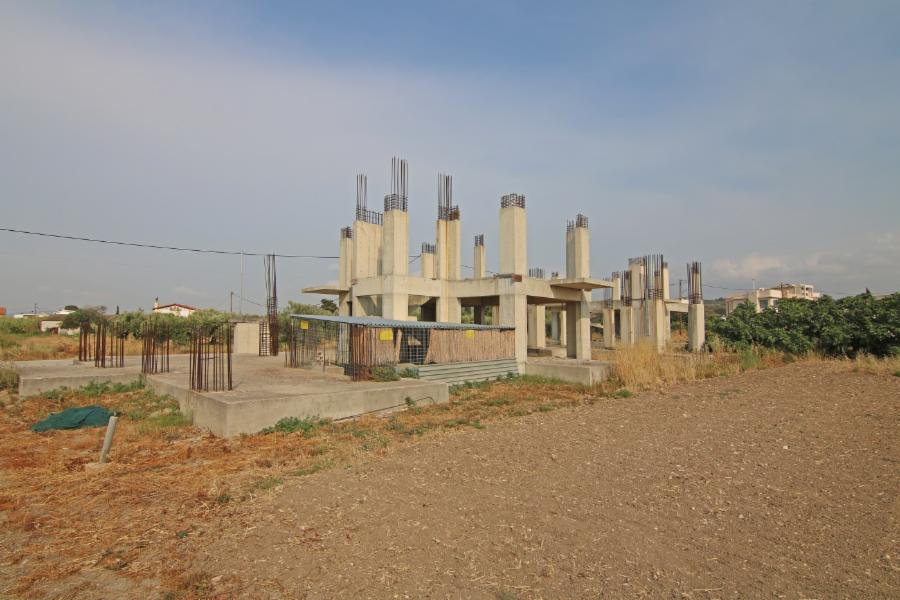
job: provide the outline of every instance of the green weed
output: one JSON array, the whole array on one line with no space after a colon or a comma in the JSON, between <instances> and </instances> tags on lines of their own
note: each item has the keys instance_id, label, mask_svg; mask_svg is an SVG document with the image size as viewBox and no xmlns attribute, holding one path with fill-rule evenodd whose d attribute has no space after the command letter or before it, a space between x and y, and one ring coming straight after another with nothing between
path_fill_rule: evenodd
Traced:
<instances>
[{"instance_id":1,"label":"green weed","mask_svg":"<svg viewBox=\"0 0 900 600\"><path fill-rule=\"evenodd\" d=\"M297 417L288 417L280 419L274 426L263 429L261 433L265 434L274 433L291 433L300 432L305 436L309 437L318 429L331 423L330 419L323 419L315 416L301 418Z\"/></svg>"}]
</instances>

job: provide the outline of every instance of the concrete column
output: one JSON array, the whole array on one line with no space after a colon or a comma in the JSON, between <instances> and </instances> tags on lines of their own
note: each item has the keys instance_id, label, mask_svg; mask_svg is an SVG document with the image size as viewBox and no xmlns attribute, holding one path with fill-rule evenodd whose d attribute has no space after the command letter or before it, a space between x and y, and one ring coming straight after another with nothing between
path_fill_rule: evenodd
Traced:
<instances>
[{"instance_id":1,"label":"concrete column","mask_svg":"<svg viewBox=\"0 0 900 600\"><path fill-rule=\"evenodd\" d=\"M691 351L700 351L704 348L705 342L705 306L702 304L690 304L688 308L688 349Z\"/></svg>"},{"instance_id":2,"label":"concrete column","mask_svg":"<svg viewBox=\"0 0 900 600\"><path fill-rule=\"evenodd\" d=\"M567 278L585 278L590 277L590 248L589 231L585 222L581 224L582 214L576 222L575 226L567 230L566 239L566 253L567 257L566 274Z\"/></svg>"},{"instance_id":3,"label":"concrete column","mask_svg":"<svg viewBox=\"0 0 900 600\"><path fill-rule=\"evenodd\" d=\"M384 293L382 299L382 317L387 319L404 320L409 320L409 294L393 292L395 293ZM400 289L400 286L393 286L397 289ZM384 283L387 285L387 281Z\"/></svg>"},{"instance_id":4,"label":"concrete column","mask_svg":"<svg viewBox=\"0 0 900 600\"><path fill-rule=\"evenodd\" d=\"M559 321L560 309L555 306L550 308L550 320L551 330L550 337L555 343L559 343L560 337L560 325Z\"/></svg>"},{"instance_id":5,"label":"concrete column","mask_svg":"<svg viewBox=\"0 0 900 600\"><path fill-rule=\"evenodd\" d=\"M580 302L570 302L566 303L567 319L567 355L578 360L591 360L590 323L590 303L587 298Z\"/></svg>"},{"instance_id":6,"label":"concrete column","mask_svg":"<svg viewBox=\"0 0 900 600\"><path fill-rule=\"evenodd\" d=\"M351 278L356 279L381 275L382 255L383 226L356 220L353 225L351 269Z\"/></svg>"},{"instance_id":7,"label":"concrete column","mask_svg":"<svg viewBox=\"0 0 900 600\"><path fill-rule=\"evenodd\" d=\"M629 264L629 269L631 272L631 298L634 300L640 300L643 296L644 281L643 280L644 272L643 265L638 261L634 261Z\"/></svg>"},{"instance_id":8,"label":"concrete column","mask_svg":"<svg viewBox=\"0 0 900 600\"><path fill-rule=\"evenodd\" d=\"M544 305L528 305L528 346L534 348L546 348L546 310Z\"/></svg>"},{"instance_id":9,"label":"concrete column","mask_svg":"<svg viewBox=\"0 0 900 600\"><path fill-rule=\"evenodd\" d=\"M350 316L351 310L351 296L349 292L341 292L338 297L338 314L341 316Z\"/></svg>"},{"instance_id":10,"label":"concrete column","mask_svg":"<svg viewBox=\"0 0 900 600\"><path fill-rule=\"evenodd\" d=\"M615 310L611 308L604 308L602 312L603 318L603 346L606 348L615 348Z\"/></svg>"},{"instance_id":11,"label":"concrete column","mask_svg":"<svg viewBox=\"0 0 900 600\"><path fill-rule=\"evenodd\" d=\"M351 284L353 247L352 230L349 228L341 228L339 247L339 288L349 289Z\"/></svg>"},{"instance_id":12,"label":"concrete column","mask_svg":"<svg viewBox=\"0 0 900 600\"><path fill-rule=\"evenodd\" d=\"M635 343L634 320L634 307L630 306L622 306L620 309L620 342L623 347L631 346Z\"/></svg>"},{"instance_id":13,"label":"concrete column","mask_svg":"<svg viewBox=\"0 0 900 600\"><path fill-rule=\"evenodd\" d=\"M616 302L621 301L621 291L622 293L621 276L617 271L612 277L611 282L612 280L613 286L611 295L613 301Z\"/></svg>"},{"instance_id":14,"label":"concrete column","mask_svg":"<svg viewBox=\"0 0 900 600\"><path fill-rule=\"evenodd\" d=\"M504 274L510 274L527 275L528 270L527 263L527 220L525 208L513 205L500 208L500 272Z\"/></svg>"},{"instance_id":15,"label":"concrete column","mask_svg":"<svg viewBox=\"0 0 900 600\"><path fill-rule=\"evenodd\" d=\"M664 300L658 299L654 299L646 302L650 311L650 337L658 352L662 353L665 349L667 334L665 329L666 323L666 312Z\"/></svg>"},{"instance_id":16,"label":"concrete column","mask_svg":"<svg viewBox=\"0 0 900 600\"><path fill-rule=\"evenodd\" d=\"M527 296L513 292L499 295L499 325L515 326L515 356L518 363L523 364L527 361L527 345L528 341L527 320Z\"/></svg>"},{"instance_id":17,"label":"concrete column","mask_svg":"<svg viewBox=\"0 0 900 600\"><path fill-rule=\"evenodd\" d=\"M460 219L456 218L447 222L447 259L448 273L447 278L451 280L457 280L461 279L461 239L460 235L461 227Z\"/></svg>"},{"instance_id":18,"label":"concrete column","mask_svg":"<svg viewBox=\"0 0 900 600\"><path fill-rule=\"evenodd\" d=\"M423 278L432 279L435 277L435 273L434 269L435 265L435 254L430 252L422 252L420 259L420 273Z\"/></svg>"},{"instance_id":19,"label":"concrete column","mask_svg":"<svg viewBox=\"0 0 900 600\"><path fill-rule=\"evenodd\" d=\"M559 344L564 347L567 347L568 334L567 327L567 313L565 307L561 307L558 311L559 331Z\"/></svg>"},{"instance_id":20,"label":"concrete column","mask_svg":"<svg viewBox=\"0 0 900 600\"><path fill-rule=\"evenodd\" d=\"M408 275L409 253L408 230L408 213L402 210L394 209L384 213L383 220L384 224L383 228L382 273L386 275Z\"/></svg>"},{"instance_id":21,"label":"concrete column","mask_svg":"<svg viewBox=\"0 0 900 600\"><path fill-rule=\"evenodd\" d=\"M448 229L448 221L439 219L436 225L436 244L435 265L434 269L436 278L444 280L449 278Z\"/></svg>"},{"instance_id":22,"label":"concrete column","mask_svg":"<svg viewBox=\"0 0 900 600\"><path fill-rule=\"evenodd\" d=\"M456 297L450 296L449 291L449 286L445 283L442 287L442 295L436 298L436 320L439 322L445 322L460 323L462 319L462 312L461 301Z\"/></svg>"},{"instance_id":23,"label":"concrete column","mask_svg":"<svg viewBox=\"0 0 900 600\"><path fill-rule=\"evenodd\" d=\"M474 260L473 262L474 278L479 279L485 277L486 270L485 261L486 256L485 247L482 245L476 245L474 248Z\"/></svg>"}]
</instances>

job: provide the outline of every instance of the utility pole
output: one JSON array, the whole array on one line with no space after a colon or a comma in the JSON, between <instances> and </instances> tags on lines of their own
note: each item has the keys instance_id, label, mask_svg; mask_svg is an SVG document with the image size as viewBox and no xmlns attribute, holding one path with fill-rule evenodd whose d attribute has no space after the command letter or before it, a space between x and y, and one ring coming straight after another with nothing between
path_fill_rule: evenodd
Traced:
<instances>
[{"instance_id":1,"label":"utility pole","mask_svg":"<svg viewBox=\"0 0 900 600\"><path fill-rule=\"evenodd\" d=\"M243 308L244 286L244 253L242 249L241 253L240 274L240 285L239 304L239 308L240 316L243 317Z\"/></svg>"},{"instance_id":2,"label":"utility pole","mask_svg":"<svg viewBox=\"0 0 900 600\"><path fill-rule=\"evenodd\" d=\"M233 302L234 292L232 291L230 291L230 307L229 311L233 316Z\"/></svg>"}]
</instances>

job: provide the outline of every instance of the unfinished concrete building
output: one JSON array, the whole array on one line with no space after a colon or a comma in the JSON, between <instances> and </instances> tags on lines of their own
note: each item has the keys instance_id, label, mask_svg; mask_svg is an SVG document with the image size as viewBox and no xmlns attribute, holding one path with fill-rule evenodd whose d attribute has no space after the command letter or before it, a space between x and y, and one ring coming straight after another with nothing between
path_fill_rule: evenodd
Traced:
<instances>
[{"instance_id":1,"label":"unfinished concrete building","mask_svg":"<svg viewBox=\"0 0 900 600\"><path fill-rule=\"evenodd\" d=\"M627 270L613 273L611 277L612 287L601 292L606 297L592 304L595 312L602 314L603 328L603 347L610 349L629 346L640 343L652 343L661 353L671 339L671 313L686 313L688 329L688 350L699 351L705 346L705 315L702 292L702 273L700 262L688 263L686 271L686 295L680 284L678 298L670 298L669 267L661 255L655 254L629 259Z\"/></svg>"},{"instance_id":2,"label":"unfinished concrete building","mask_svg":"<svg viewBox=\"0 0 900 600\"><path fill-rule=\"evenodd\" d=\"M528 259L526 197L514 192L499 199L499 274L488 274L486 267L486 249L483 235L474 236L472 277L462 276L461 212L453 197L452 178L448 175L438 174L437 213L435 239L422 244L418 259L419 273L409 273L408 176L406 161L394 159L391 174L391 191L384 198L384 213L372 211L367 207L367 181L365 175L357 175L356 217L352 225L340 229L339 278L336 284L307 287L302 292L338 296L340 315L375 316L395 320L416 320L461 323L463 307L472 307L475 323L483 323L486 308L491 307L493 324L513 327L515 331L515 359L521 366L527 362L528 346L541 347L545 342L545 306L554 306L556 328L565 330L563 337L566 357L587 361L591 359L590 313L592 289L612 288L612 282L592 278L590 274L590 239L587 216L579 215L569 223L566 232L566 274L546 278L542 270L529 270Z\"/></svg>"}]
</instances>

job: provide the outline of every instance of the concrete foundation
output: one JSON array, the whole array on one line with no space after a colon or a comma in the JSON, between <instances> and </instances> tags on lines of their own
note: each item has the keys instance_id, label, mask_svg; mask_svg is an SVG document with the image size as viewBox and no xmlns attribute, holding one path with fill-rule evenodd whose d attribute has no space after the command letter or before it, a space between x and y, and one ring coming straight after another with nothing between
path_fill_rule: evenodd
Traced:
<instances>
[{"instance_id":1,"label":"concrete foundation","mask_svg":"<svg viewBox=\"0 0 900 600\"><path fill-rule=\"evenodd\" d=\"M608 377L612 363L601 361L574 361L566 359L550 358L531 358L523 369L523 374L554 378L573 383L589 386L602 382Z\"/></svg>"},{"instance_id":2,"label":"concrete foundation","mask_svg":"<svg viewBox=\"0 0 900 600\"><path fill-rule=\"evenodd\" d=\"M171 372L147 376L146 385L158 393L171 395L178 401L181 412L190 417L195 425L223 437L256 433L286 417L318 417L338 419L405 408L411 402L418 405L445 403L450 399L446 383L408 379L392 382L350 382L348 378L331 370L284 368L282 358L234 355L234 390L224 392L196 392L189 389L188 359L186 355L171 356ZM93 382L129 383L140 379L140 357L127 357L125 367L116 369L97 369L90 363L82 364L68 360L15 362L20 378L20 396L26 397L62 387L76 389Z\"/></svg>"},{"instance_id":3,"label":"concrete foundation","mask_svg":"<svg viewBox=\"0 0 900 600\"><path fill-rule=\"evenodd\" d=\"M94 367L93 362L80 363L71 359L57 360L23 361L13 363L19 375L19 396L25 398L59 388L77 389L92 383L130 383L140 379L140 359L127 358L124 368L112 368L102 369ZM258 355L258 338L256 342Z\"/></svg>"}]
</instances>

